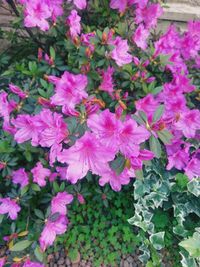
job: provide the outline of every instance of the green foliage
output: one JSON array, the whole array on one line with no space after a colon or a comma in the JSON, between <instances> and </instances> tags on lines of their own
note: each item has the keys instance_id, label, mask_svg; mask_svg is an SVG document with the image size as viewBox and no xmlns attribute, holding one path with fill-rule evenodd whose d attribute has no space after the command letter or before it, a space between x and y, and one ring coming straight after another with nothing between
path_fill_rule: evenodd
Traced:
<instances>
[{"instance_id":1,"label":"green foliage","mask_svg":"<svg viewBox=\"0 0 200 267\"><path fill-rule=\"evenodd\" d=\"M199 233L195 233L192 238L188 236L194 233L196 227L199 227L200 223L199 219L200 215L200 202L198 189L200 185L198 178L189 182L188 177L180 173L174 175L168 171L167 173L160 163L160 160L154 160L152 166L146 166L143 172L144 176L142 180L136 180L134 184L134 201L135 215L129 221L129 223L138 227L139 227L144 234L143 244L140 248L143 254L140 258L143 262L148 262L148 266L154 266L149 259L153 257L152 245L157 251L165 247L173 256L172 246L177 245L182 238L188 238L179 244L190 253L189 254L181 249L179 251L182 257L182 262L183 266L189 266L184 262L195 262L195 259L190 259L190 255L197 259L199 256L199 249L198 245L199 239Z\"/></svg>"},{"instance_id":2,"label":"green foliage","mask_svg":"<svg viewBox=\"0 0 200 267\"><path fill-rule=\"evenodd\" d=\"M73 205L68 212L68 216L70 223L69 229L66 234L58 239L58 243L61 244L64 242L69 256L72 260L76 259L78 252L80 253L82 258L86 260L90 257L92 257L94 262L94 266L101 266L102 263L112 266L118 266L122 255L133 254L140 242L140 238L134 233L134 229L127 223L127 220L132 213L130 198L132 193L132 186L127 186L122 193L121 191L117 193L112 191L107 187L103 190L99 189L92 183L85 183L82 188L88 187L90 194L85 197L85 204L81 205L77 200Z\"/></svg>"}]
</instances>

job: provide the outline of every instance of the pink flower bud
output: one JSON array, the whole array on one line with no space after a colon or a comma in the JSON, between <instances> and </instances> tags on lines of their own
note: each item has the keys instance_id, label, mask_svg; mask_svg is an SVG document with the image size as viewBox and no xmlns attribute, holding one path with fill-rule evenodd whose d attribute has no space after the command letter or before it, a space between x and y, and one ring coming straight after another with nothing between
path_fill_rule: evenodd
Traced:
<instances>
[{"instance_id":1,"label":"pink flower bud","mask_svg":"<svg viewBox=\"0 0 200 267\"><path fill-rule=\"evenodd\" d=\"M80 204L85 204L85 200L83 196L84 195L79 194L78 193L77 198Z\"/></svg>"},{"instance_id":2,"label":"pink flower bud","mask_svg":"<svg viewBox=\"0 0 200 267\"><path fill-rule=\"evenodd\" d=\"M17 95L21 98L23 99L27 97L28 95L28 94L24 92L17 86L13 84L9 84L9 88L11 92Z\"/></svg>"}]
</instances>

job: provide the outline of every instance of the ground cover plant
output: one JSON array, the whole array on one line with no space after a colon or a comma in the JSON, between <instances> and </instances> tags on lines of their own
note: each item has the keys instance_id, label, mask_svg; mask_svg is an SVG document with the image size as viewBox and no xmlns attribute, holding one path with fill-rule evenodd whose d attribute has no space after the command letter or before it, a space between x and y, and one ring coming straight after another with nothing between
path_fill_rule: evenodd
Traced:
<instances>
[{"instance_id":1,"label":"ground cover plant","mask_svg":"<svg viewBox=\"0 0 200 267\"><path fill-rule=\"evenodd\" d=\"M0 56L0 114L1 120L0 139L0 214L1 244L7 247L7 254L0 259L0 266L25 267L41 267L46 265L47 256L54 248L63 244L72 258L79 252L87 258L87 246L96 246L94 266L105 264L115 266L119 261L119 254L127 254L139 247L141 252L140 259L147 267L161 266L163 254L166 249L172 256L174 266L198 266L200 255L200 207L200 152L199 148L200 132L199 92L200 40L200 21L189 21L187 30L181 34L174 25L170 26L166 33L158 33L156 29L157 21L163 13L163 3L149 0L93 0L55 0L20 0L16 1L6 1L16 16L13 26L13 33L9 34L2 32L1 36L9 38L13 46ZM108 236L106 240L110 245L101 247L103 242L103 235L107 230ZM90 221L94 220L93 229ZM95 242L90 243L89 238Z\"/></svg>"}]
</instances>

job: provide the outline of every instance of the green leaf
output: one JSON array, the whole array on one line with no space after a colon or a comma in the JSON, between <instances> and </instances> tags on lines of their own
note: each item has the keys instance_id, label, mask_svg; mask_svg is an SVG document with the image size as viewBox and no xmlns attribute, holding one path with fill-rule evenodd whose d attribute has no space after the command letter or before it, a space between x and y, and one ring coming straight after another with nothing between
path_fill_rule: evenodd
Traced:
<instances>
[{"instance_id":1,"label":"green leaf","mask_svg":"<svg viewBox=\"0 0 200 267\"><path fill-rule=\"evenodd\" d=\"M196 196L197 197L199 197L200 195L200 179L194 179L188 183L187 187L189 192Z\"/></svg>"},{"instance_id":2,"label":"green leaf","mask_svg":"<svg viewBox=\"0 0 200 267\"><path fill-rule=\"evenodd\" d=\"M163 106L165 105L160 105L156 110L153 116L153 122L156 122L160 120L164 112L165 107Z\"/></svg>"},{"instance_id":3,"label":"green leaf","mask_svg":"<svg viewBox=\"0 0 200 267\"><path fill-rule=\"evenodd\" d=\"M37 192L41 191L41 188L36 184L32 184L31 186L32 190L35 190L33 191Z\"/></svg>"},{"instance_id":4,"label":"green leaf","mask_svg":"<svg viewBox=\"0 0 200 267\"><path fill-rule=\"evenodd\" d=\"M44 256L44 255L41 250L39 246L37 246L34 251L34 253L37 259L41 262L43 262Z\"/></svg>"},{"instance_id":5,"label":"green leaf","mask_svg":"<svg viewBox=\"0 0 200 267\"><path fill-rule=\"evenodd\" d=\"M193 235L193 237L191 237L179 243L179 245L183 247L183 248L187 250L190 256L196 258L200 257L200 234L197 232L196 231Z\"/></svg>"},{"instance_id":6,"label":"green leaf","mask_svg":"<svg viewBox=\"0 0 200 267\"><path fill-rule=\"evenodd\" d=\"M171 138L172 140L173 136L169 131L164 129L165 130L159 131L157 132L158 136L163 143L166 144L170 144L171 142Z\"/></svg>"},{"instance_id":7,"label":"green leaf","mask_svg":"<svg viewBox=\"0 0 200 267\"><path fill-rule=\"evenodd\" d=\"M3 220L5 215L4 214L0 214L0 224L1 224Z\"/></svg>"},{"instance_id":8,"label":"green leaf","mask_svg":"<svg viewBox=\"0 0 200 267\"><path fill-rule=\"evenodd\" d=\"M157 87L152 90L151 91L152 94L155 95L162 91L163 87L162 86L158 86L160 87Z\"/></svg>"},{"instance_id":9,"label":"green leaf","mask_svg":"<svg viewBox=\"0 0 200 267\"><path fill-rule=\"evenodd\" d=\"M147 118L146 113L142 111L138 111L139 117L146 123L147 122Z\"/></svg>"},{"instance_id":10,"label":"green leaf","mask_svg":"<svg viewBox=\"0 0 200 267\"><path fill-rule=\"evenodd\" d=\"M53 60L55 60L55 51L53 47L50 47L50 55Z\"/></svg>"},{"instance_id":11,"label":"green leaf","mask_svg":"<svg viewBox=\"0 0 200 267\"><path fill-rule=\"evenodd\" d=\"M55 180L53 183L53 188L55 192L56 193L60 192L60 188L57 182Z\"/></svg>"},{"instance_id":12,"label":"green leaf","mask_svg":"<svg viewBox=\"0 0 200 267\"><path fill-rule=\"evenodd\" d=\"M164 238L165 232L159 232L155 234L152 234L150 237L150 241L155 249L157 250L161 250L164 246Z\"/></svg>"},{"instance_id":13,"label":"green leaf","mask_svg":"<svg viewBox=\"0 0 200 267\"><path fill-rule=\"evenodd\" d=\"M22 196L28 191L29 187L29 185L26 186L21 189L21 196Z\"/></svg>"},{"instance_id":14,"label":"green leaf","mask_svg":"<svg viewBox=\"0 0 200 267\"><path fill-rule=\"evenodd\" d=\"M177 173L179 174L176 174L175 178L178 186L182 189L185 189L187 186L189 180L187 176L181 173Z\"/></svg>"},{"instance_id":15,"label":"green leaf","mask_svg":"<svg viewBox=\"0 0 200 267\"><path fill-rule=\"evenodd\" d=\"M154 152L155 156L158 158L162 157L161 156L162 148L161 150L161 145L158 139L157 139L152 135L149 140L150 148L151 151Z\"/></svg>"},{"instance_id":16,"label":"green leaf","mask_svg":"<svg viewBox=\"0 0 200 267\"><path fill-rule=\"evenodd\" d=\"M123 171L125 167L125 163L126 161L124 157L122 156L118 156L117 159L116 159L110 163L111 168L119 175Z\"/></svg>"},{"instance_id":17,"label":"green leaf","mask_svg":"<svg viewBox=\"0 0 200 267\"><path fill-rule=\"evenodd\" d=\"M42 211L38 209L35 209L34 212L37 217L43 220L45 219L45 217Z\"/></svg>"},{"instance_id":18,"label":"green leaf","mask_svg":"<svg viewBox=\"0 0 200 267\"><path fill-rule=\"evenodd\" d=\"M190 257L188 253L186 252L188 251L183 251L180 253L182 257L181 263L182 265L182 267L198 267L194 259Z\"/></svg>"},{"instance_id":19,"label":"green leaf","mask_svg":"<svg viewBox=\"0 0 200 267\"><path fill-rule=\"evenodd\" d=\"M22 251L29 247L32 243L33 242L28 240L24 240L22 241L21 241L17 243L11 248L10 247L10 251L19 252L17 251Z\"/></svg>"}]
</instances>

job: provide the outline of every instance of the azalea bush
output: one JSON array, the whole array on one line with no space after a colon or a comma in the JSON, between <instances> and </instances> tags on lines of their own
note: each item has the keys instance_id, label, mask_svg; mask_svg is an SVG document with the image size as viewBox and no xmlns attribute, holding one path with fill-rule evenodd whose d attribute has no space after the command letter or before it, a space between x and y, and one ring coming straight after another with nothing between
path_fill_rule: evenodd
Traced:
<instances>
[{"instance_id":1,"label":"azalea bush","mask_svg":"<svg viewBox=\"0 0 200 267\"><path fill-rule=\"evenodd\" d=\"M159 266L161 257L156 252L162 248L180 244L181 262L182 266L197 266L200 255L195 240L199 245L199 239L200 152L199 147L200 113L198 109L199 94L200 38L200 21L189 21L187 30L181 34L174 25L170 26L166 33L162 34L156 31L157 20L163 13L162 3L148 0L96 0L92 1L80 0L19 0L18 2L6 1L17 17L14 23L15 31L10 36L22 52L14 56L11 48L10 54L4 53L0 56L1 84L0 101L1 131L0 152L1 188L0 209L1 233L4 244L8 247L9 254L1 259L0 266L9 265L16 267L45 266L46 255L55 242L65 243L74 234L68 214L79 209L77 204L86 206L86 196L95 193L91 183L99 190L107 188L101 199L108 206L109 194L129 189L134 197L127 193L129 208L132 212L129 222L136 226L137 237L135 242L143 252L140 258L147 266ZM80 219L77 214L73 220L73 224L78 223ZM20 35L18 28L23 29L24 37ZM101 256L98 265L104 264ZM67 246L78 249L69 242ZM130 242L122 238L120 242Z\"/></svg>"}]
</instances>

